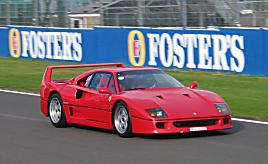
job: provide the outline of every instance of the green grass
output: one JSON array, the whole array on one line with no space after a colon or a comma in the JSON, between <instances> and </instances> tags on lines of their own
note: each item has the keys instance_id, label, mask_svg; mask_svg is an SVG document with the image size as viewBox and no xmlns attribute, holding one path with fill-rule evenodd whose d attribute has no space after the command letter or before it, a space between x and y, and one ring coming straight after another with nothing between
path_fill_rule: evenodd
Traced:
<instances>
[{"instance_id":1,"label":"green grass","mask_svg":"<svg viewBox=\"0 0 268 164\"><path fill-rule=\"evenodd\" d=\"M3 88L7 88L24 90L35 91L39 91L42 78L45 70L47 66L52 65L60 65L73 64L75 63L59 62L38 61L36 60L22 59L6 58L0 57L0 87ZM70 78L80 74L81 73L90 69L86 68L80 68L78 69L56 69L53 73L52 79L56 79L60 77L63 78Z\"/></svg>"},{"instance_id":2,"label":"green grass","mask_svg":"<svg viewBox=\"0 0 268 164\"><path fill-rule=\"evenodd\" d=\"M239 75L221 73L213 73L194 71L184 71L166 70L166 72L170 74L187 86L193 81L198 81L200 88L215 92L222 96L228 103L232 110L234 116L262 119L268 119L268 77ZM0 58L0 88L6 88L22 90L39 91L41 81L45 68L49 65L71 64L70 63L60 62L52 62L44 61L28 60L5 58ZM68 78L81 73L88 69L82 68L84 69L71 69L59 70L55 72L55 78L60 77Z\"/></svg>"}]
</instances>

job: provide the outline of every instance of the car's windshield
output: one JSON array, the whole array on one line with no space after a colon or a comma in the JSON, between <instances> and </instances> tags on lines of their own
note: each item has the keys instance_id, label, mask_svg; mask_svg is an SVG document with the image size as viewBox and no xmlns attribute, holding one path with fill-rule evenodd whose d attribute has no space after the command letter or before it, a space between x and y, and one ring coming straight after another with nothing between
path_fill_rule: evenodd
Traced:
<instances>
[{"instance_id":1,"label":"car's windshield","mask_svg":"<svg viewBox=\"0 0 268 164\"><path fill-rule=\"evenodd\" d=\"M159 70L137 70L133 71L117 72L117 77L119 85L120 91L133 90L141 89L156 88L173 88L180 87L184 86L181 83L171 76L163 71Z\"/></svg>"}]
</instances>

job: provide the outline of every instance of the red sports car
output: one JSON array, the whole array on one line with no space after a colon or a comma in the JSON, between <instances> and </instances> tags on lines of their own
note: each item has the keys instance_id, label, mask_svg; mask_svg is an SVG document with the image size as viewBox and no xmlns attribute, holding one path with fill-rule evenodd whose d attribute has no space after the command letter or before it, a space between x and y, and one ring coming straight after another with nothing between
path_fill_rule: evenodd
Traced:
<instances>
[{"instance_id":1,"label":"red sports car","mask_svg":"<svg viewBox=\"0 0 268 164\"><path fill-rule=\"evenodd\" d=\"M118 63L111 63L109 64L95 64L79 65L57 66L50 66L47 68L42 81L41 90L41 110L44 115L50 118L52 124L56 127L64 127L71 123L107 129L114 130L122 137L129 137L133 134L156 134L179 133L227 129L232 127L231 112L226 102L219 96L213 92L196 89L197 83L193 82L190 87L186 87L174 78L160 69L148 67L126 67L122 64ZM52 80L51 78L53 69L66 68L93 67L99 67L102 66L115 66L110 68L100 68L88 71L80 75L68 80Z\"/></svg>"}]
</instances>

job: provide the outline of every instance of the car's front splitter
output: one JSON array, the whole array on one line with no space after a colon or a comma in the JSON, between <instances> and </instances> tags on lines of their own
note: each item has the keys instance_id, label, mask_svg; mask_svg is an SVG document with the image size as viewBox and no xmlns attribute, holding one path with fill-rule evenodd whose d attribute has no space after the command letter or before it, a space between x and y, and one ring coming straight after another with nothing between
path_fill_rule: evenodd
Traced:
<instances>
[{"instance_id":1,"label":"car's front splitter","mask_svg":"<svg viewBox=\"0 0 268 164\"><path fill-rule=\"evenodd\" d=\"M201 131L205 131L220 130L232 128L232 123L231 116L227 115L229 116L215 117L202 118L186 119L173 119L171 120L167 119L159 121L153 120L148 120L140 118L134 117L132 119L132 125L133 133L142 134L164 134L179 133L183 133Z\"/></svg>"}]
</instances>

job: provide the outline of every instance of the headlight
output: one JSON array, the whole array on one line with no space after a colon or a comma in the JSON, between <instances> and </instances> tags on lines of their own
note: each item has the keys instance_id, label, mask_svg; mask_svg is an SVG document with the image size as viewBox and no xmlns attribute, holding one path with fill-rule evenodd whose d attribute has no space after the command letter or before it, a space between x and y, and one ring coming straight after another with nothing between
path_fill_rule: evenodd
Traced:
<instances>
[{"instance_id":1,"label":"headlight","mask_svg":"<svg viewBox=\"0 0 268 164\"><path fill-rule=\"evenodd\" d=\"M147 109L147 111L151 117L161 118L166 117L167 117L167 114L160 108L150 108L152 109Z\"/></svg>"},{"instance_id":2,"label":"headlight","mask_svg":"<svg viewBox=\"0 0 268 164\"><path fill-rule=\"evenodd\" d=\"M225 114L230 114L231 113L230 110L226 104L215 104L215 106L218 110L220 113Z\"/></svg>"}]
</instances>

